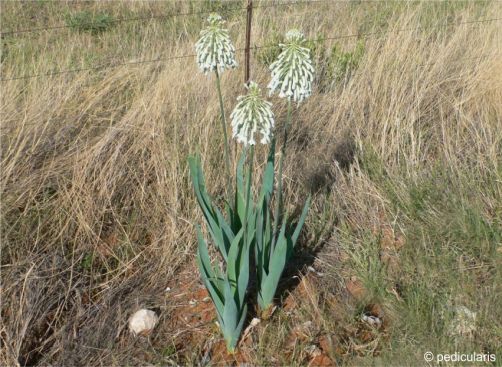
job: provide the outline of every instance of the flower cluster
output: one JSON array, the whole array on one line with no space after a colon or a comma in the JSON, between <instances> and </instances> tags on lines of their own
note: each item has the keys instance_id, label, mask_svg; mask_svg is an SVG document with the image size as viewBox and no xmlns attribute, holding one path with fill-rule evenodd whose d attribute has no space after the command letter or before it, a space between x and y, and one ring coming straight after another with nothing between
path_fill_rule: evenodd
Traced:
<instances>
[{"instance_id":1,"label":"flower cluster","mask_svg":"<svg viewBox=\"0 0 502 367\"><path fill-rule=\"evenodd\" d=\"M255 145L254 135L257 130L262 134L261 143L266 144L270 142L271 135L271 131L274 125L274 116L271 108L272 104L261 97L261 90L255 82L250 82L248 87L248 95L238 97L238 102L231 115L233 133L233 137L245 145Z\"/></svg>"},{"instance_id":2,"label":"flower cluster","mask_svg":"<svg viewBox=\"0 0 502 367\"><path fill-rule=\"evenodd\" d=\"M200 38L195 45L197 56L197 63L201 70L205 73L216 70L221 71L228 69L237 67L237 63L235 59L235 48L232 43L227 29L223 27L224 22L221 16L213 13L209 15L208 19L209 25L206 29L202 30L200 34Z\"/></svg>"},{"instance_id":3,"label":"flower cluster","mask_svg":"<svg viewBox=\"0 0 502 367\"><path fill-rule=\"evenodd\" d=\"M279 97L291 99L299 103L312 94L312 84L314 76L314 69L312 60L310 56L310 50L304 46L305 40L303 33L297 30L291 30L286 35L286 44L280 44L282 51L277 60L270 66L272 78L268 86L271 94L279 90Z\"/></svg>"}]
</instances>

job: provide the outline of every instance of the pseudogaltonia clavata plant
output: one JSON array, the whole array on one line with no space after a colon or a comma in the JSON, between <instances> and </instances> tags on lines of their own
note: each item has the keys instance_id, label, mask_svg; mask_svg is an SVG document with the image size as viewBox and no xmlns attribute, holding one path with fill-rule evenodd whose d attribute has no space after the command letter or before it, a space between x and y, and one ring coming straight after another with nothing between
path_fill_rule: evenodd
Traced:
<instances>
[{"instance_id":1,"label":"pseudogaltonia clavata plant","mask_svg":"<svg viewBox=\"0 0 502 367\"><path fill-rule=\"evenodd\" d=\"M227 189L229 195L233 194L232 200L225 200L225 211L208 194L199 157L189 157L190 174L197 200L205 218L206 228L212 242L218 250L220 259L209 256L208 241L204 238L201 228L197 225L197 263L204 283L215 306L218 322L229 352L235 351L247 314L247 292L250 274L257 275L258 306L265 316L272 306L281 275L297 241L308 211L310 197L307 201L295 227L289 223L282 204L282 165L287 137L287 127L291 120L291 101L301 102L311 94L313 69L308 50L303 47L304 38L300 32L289 32L278 61L273 64L272 81L269 86L272 92L279 90L279 96L288 98L288 116L285 126L285 136L279 168L278 192L275 200L277 204L274 214L271 203L274 195L275 158L274 117L271 103L265 100L257 83L249 81L246 94L237 98L237 103L231 115L232 136L242 145L234 179L235 187L230 187L230 174L228 174ZM235 51L220 16L213 14L208 18L209 26L201 32L201 37L196 45L198 65L204 73L214 71L216 78L224 137L228 173L230 169L230 163L224 111L220 85L219 73L226 69L236 67ZM260 189L252 190L254 153L257 138L262 144L271 144ZM251 262L256 266L255 272L250 271ZM250 255L254 255L254 261L250 262Z\"/></svg>"}]
</instances>

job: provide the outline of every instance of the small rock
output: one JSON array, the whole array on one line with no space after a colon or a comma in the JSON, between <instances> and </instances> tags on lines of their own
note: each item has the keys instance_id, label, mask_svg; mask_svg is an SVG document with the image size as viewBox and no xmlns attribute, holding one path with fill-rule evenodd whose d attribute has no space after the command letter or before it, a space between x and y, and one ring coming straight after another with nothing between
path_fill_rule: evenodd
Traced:
<instances>
[{"instance_id":1,"label":"small rock","mask_svg":"<svg viewBox=\"0 0 502 367\"><path fill-rule=\"evenodd\" d=\"M310 345L306 347L305 348L305 352L312 358L314 358L321 355L322 353L322 351L315 345Z\"/></svg>"},{"instance_id":2,"label":"small rock","mask_svg":"<svg viewBox=\"0 0 502 367\"><path fill-rule=\"evenodd\" d=\"M309 267L308 265L307 270L310 272L314 274L319 277L323 277L325 273L317 272L314 267L310 266Z\"/></svg>"},{"instance_id":3,"label":"small rock","mask_svg":"<svg viewBox=\"0 0 502 367\"><path fill-rule=\"evenodd\" d=\"M471 336L475 332L476 328L476 323L477 313L470 310L464 306L458 306L454 308L455 316L450 326L450 334L460 336Z\"/></svg>"},{"instance_id":4,"label":"small rock","mask_svg":"<svg viewBox=\"0 0 502 367\"><path fill-rule=\"evenodd\" d=\"M312 321L307 321L302 324L302 328L307 329L311 329L313 325Z\"/></svg>"},{"instance_id":5,"label":"small rock","mask_svg":"<svg viewBox=\"0 0 502 367\"><path fill-rule=\"evenodd\" d=\"M382 307L378 304L370 304L366 307L366 311L368 311L364 313L369 316L374 316L380 319L383 319L384 317L384 312Z\"/></svg>"},{"instance_id":6,"label":"small rock","mask_svg":"<svg viewBox=\"0 0 502 367\"><path fill-rule=\"evenodd\" d=\"M165 290L165 292L170 292L171 290L170 286L169 288L168 286Z\"/></svg>"},{"instance_id":7,"label":"small rock","mask_svg":"<svg viewBox=\"0 0 502 367\"><path fill-rule=\"evenodd\" d=\"M153 329L156 325L159 319L155 312L147 309L141 309L132 315L129 321L129 328L134 335L148 335Z\"/></svg>"},{"instance_id":8,"label":"small rock","mask_svg":"<svg viewBox=\"0 0 502 367\"><path fill-rule=\"evenodd\" d=\"M255 327L259 324L261 320L258 318L253 318L250 323L248 327L244 330L243 335L241 339L242 340L246 339L247 337Z\"/></svg>"},{"instance_id":9,"label":"small rock","mask_svg":"<svg viewBox=\"0 0 502 367\"><path fill-rule=\"evenodd\" d=\"M381 326L382 324L382 322L380 318L373 316L363 315L361 318L362 321L365 322L371 326L377 327L377 328Z\"/></svg>"},{"instance_id":10,"label":"small rock","mask_svg":"<svg viewBox=\"0 0 502 367\"><path fill-rule=\"evenodd\" d=\"M255 317L256 318L251 319L253 320L251 321L249 326L254 327L260 323L260 319Z\"/></svg>"}]
</instances>

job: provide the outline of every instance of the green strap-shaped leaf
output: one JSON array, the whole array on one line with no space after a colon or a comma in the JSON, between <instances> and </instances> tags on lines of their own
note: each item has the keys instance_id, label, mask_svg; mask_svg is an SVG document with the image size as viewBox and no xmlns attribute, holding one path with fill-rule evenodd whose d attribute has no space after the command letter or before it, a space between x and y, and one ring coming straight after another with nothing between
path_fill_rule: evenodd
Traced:
<instances>
[{"instance_id":1,"label":"green strap-shaped leaf","mask_svg":"<svg viewBox=\"0 0 502 367\"><path fill-rule=\"evenodd\" d=\"M236 231L242 227L244 215L245 207L245 201L243 193L237 190L236 191L236 200L235 204L236 206L235 210L232 215L234 215L232 228Z\"/></svg>"},{"instance_id":2,"label":"green strap-shaped leaf","mask_svg":"<svg viewBox=\"0 0 502 367\"><path fill-rule=\"evenodd\" d=\"M263 228L264 222L264 210L269 210L263 204L265 204L262 202L262 206L257 208L256 213L256 236L254 250L258 281L260 282L262 278L262 274L264 266L263 262L264 240L264 232Z\"/></svg>"},{"instance_id":3,"label":"green strap-shaped leaf","mask_svg":"<svg viewBox=\"0 0 502 367\"><path fill-rule=\"evenodd\" d=\"M229 251L227 262L227 276L228 280L233 286L232 288L236 289L237 287L238 275L238 271L237 267L239 264L239 254L241 247L242 238L244 233L243 227L237 234L231 244Z\"/></svg>"},{"instance_id":4,"label":"green strap-shaped leaf","mask_svg":"<svg viewBox=\"0 0 502 367\"><path fill-rule=\"evenodd\" d=\"M194 157L189 157L189 163L192 181L198 202L201 208L206 219L210 225L211 229L216 228L215 214L214 214L212 205L212 201L206 191L205 186L203 174L200 165L200 161Z\"/></svg>"},{"instance_id":5,"label":"green strap-shaped leaf","mask_svg":"<svg viewBox=\"0 0 502 367\"><path fill-rule=\"evenodd\" d=\"M250 266L249 261L251 243L248 242L247 246L242 246L239 261L239 268L237 284L238 290L237 294L238 296L238 303L241 307L244 302L246 292L249 281ZM254 228L253 233L254 235Z\"/></svg>"},{"instance_id":6,"label":"green strap-shaped leaf","mask_svg":"<svg viewBox=\"0 0 502 367\"><path fill-rule=\"evenodd\" d=\"M218 282L210 280L216 278L216 274L212 270L211 262L210 261L206 243L203 238L202 234L199 227L197 226L198 249L198 253L197 260L201 275L206 286L218 312L222 313L224 306L223 289L217 289Z\"/></svg>"},{"instance_id":7,"label":"green strap-shaped leaf","mask_svg":"<svg viewBox=\"0 0 502 367\"><path fill-rule=\"evenodd\" d=\"M211 200L205 188L204 177L200 165L200 161L194 157L188 157L189 165L194 189L200 207L208 224L210 234L223 257L226 261L227 255L227 250L221 226L219 224L218 219L213 210Z\"/></svg>"},{"instance_id":8,"label":"green strap-shaped leaf","mask_svg":"<svg viewBox=\"0 0 502 367\"><path fill-rule=\"evenodd\" d=\"M230 248L232 242L234 238L234 234L231 228L227 223L224 216L223 215L219 209L215 207L214 210L216 214L218 221L218 223L223 231L223 241L224 241L223 245L225 248L227 255Z\"/></svg>"},{"instance_id":9,"label":"green strap-shaped leaf","mask_svg":"<svg viewBox=\"0 0 502 367\"><path fill-rule=\"evenodd\" d=\"M229 350L233 350L237 343L243 326L247 311L247 307L244 301L245 291L247 287L249 272L249 249L241 245L243 233L243 229L236 235L229 252L229 261L227 264L227 277L221 279L221 271L212 268L209 257L206 244L203 238L199 227L197 227L198 244L199 242L197 260L202 276L204 282L215 305L218 320ZM236 269L236 265L240 267L238 276L239 292L239 300L235 296L236 282L231 279L231 273L235 274ZM221 284L222 288L218 289L217 283Z\"/></svg>"},{"instance_id":10,"label":"green strap-shaped leaf","mask_svg":"<svg viewBox=\"0 0 502 367\"><path fill-rule=\"evenodd\" d=\"M286 263L286 259L288 251L287 247L288 247L285 235L286 219L285 217L277 240L275 249L271 255L268 275L263 280L260 286L260 295L265 304L260 307L267 307L272 303L278 284Z\"/></svg>"},{"instance_id":11,"label":"green strap-shaped leaf","mask_svg":"<svg viewBox=\"0 0 502 367\"><path fill-rule=\"evenodd\" d=\"M232 351L234 350L236 346L243 328L244 322L246 318L247 314L247 306L245 303L242 309L239 322L236 327L231 338L229 343L227 343L228 349Z\"/></svg>"},{"instance_id":12,"label":"green strap-shaped leaf","mask_svg":"<svg viewBox=\"0 0 502 367\"><path fill-rule=\"evenodd\" d=\"M273 237L273 233L272 226L273 228L272 219L270 205L270 198L265 198L264 207L265 226L264 233L264 243L263 258L264 270L267 275L269 271L269 265L271 252L271 248Z\"/></svg>"},{"instance_id":13,"label":"green strap-shaped leaf","mask_svg":"<svg viewBox=\"0 0 502 367\"><path fill-rule=\"evenodd\" d=\"M225 288L224 295L225 301L223 313L222 318L223 320L222 331L227 341L232 339L234 333L239 320L240 319L239 310L234 299L232 289L230 282L226 281L225 284Z\"/></svg>"},{"instance_id":14,"label":"green strap-shaped leaf","mask_svg":"<svg viewBox=\"0 0 502 367\"><path fill-rule=\"evenodd\" d=\"M268 265L270 256L271 240L272 236L271 229L271 218L269 204L271 199L267 197L263 197L260 205L256 210L256 225L257 231L256 236L257 250L255 250L258 267L258 274L268 274Z\"/></svg>"},{"instance_id":15,"label":"green strap-shaped leaf","mask_svg":"<svg viewBox=\"0 0 502 367\"><path fill-rule=\"evenodd\" d=\"M268 272L268 263L270 247L270 215L269 208L270 198L274 188L274 172L275 150L275 139L273 139L270 148L264 175L260 195L256 209L256 226L257 230L256 235L256 244L255 255L258 271L257 271L259 279Z\"/></svg>"},{"instance_id":16,"label":"green strap-shaped leaf","mask_svg":"<svg viewBox=\"0 0 502 367\"><path fill-rule=\"evenodd\" d=\"M271 195L273 191L274 187L274 179L275 145L275 140L274 138L271 144L266 166L263 177L262 182L262 186L260 194L260 198Z\"/></svg>"},{"instance_id":17,"label":"green strap-shaped leaf","mask_svg":"<svg viewBox=\"0 0 502 367\"><path fill-rule=\"evenodd\" d=\"M219 266L213 266L212 269L213 269L214 277L215 278L211 279L215 284L215 286L219 292L219 294L223 295L224 285L224 283L226 280L225 276L223 275Z\"/></svg>"},{"instance_id":18,"label":"green strap-shaped leaf","mask_svg":"<svg viewBox=\"0 0 502 367\"><path fill-rule=\"evenodd\" d=\"M254 208L250 208L249 210L248 208L249 215L248 213L247 233L245 234L247 237L247 242L250 246L254 243L256 231L256 214L254 210Z\"/></svg>"}]
</instances>

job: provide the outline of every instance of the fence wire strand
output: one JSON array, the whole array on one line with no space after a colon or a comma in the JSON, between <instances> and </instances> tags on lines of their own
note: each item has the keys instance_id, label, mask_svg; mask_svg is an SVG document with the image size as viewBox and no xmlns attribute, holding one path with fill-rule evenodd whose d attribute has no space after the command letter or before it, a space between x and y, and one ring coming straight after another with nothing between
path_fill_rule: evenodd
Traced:
<instances>
[{"instance_id":1,"label":"fence wire strand","mask_svg":"<svg viewBox=\"0 0 502 367\"><path fill-rule=\"evenodd\" d=\"M16 77L0 79L0 82L46 77L51 77L66 74L70 74L87 71L111 69L124 66L160 62L186 58L195 57L195 53L147 60L122 62L120 63L81 68L63 70L39 74L25 75ZM392 31L382 31L362 33L356 33L330 37L321 37L310 40L316 42L321 41L354 38L363 38L377 35L381 35L413 31L418 31L425 27L416 27L414 28L405 28ZM502 18L489 18L491 19L473 20L458 22L448 22L435 26L434 28L491 22L502 20ZM308 4L326 2L328 0L317 0L313 2L293 2L273 4L267 4L254 6L253 8L261 8L283 6L310 3ZM252 50L276 47L278 45L253 45ZM182 16L187 15L209 13L210 12L198 12L170 15L173 16ZM245 7L243 8L237 8L228 11L243 10L248 9ZM240 52L245 50L245 48L237 48L236 51ZM133 18L125 20L135 20Z\"/></svg>"},{"instance_id":2,"label":"fence wire strand","mask_svg":"<svg viewBox=\"0 0 502 367\"><path fill-rule=\"evenodd\" d=\"M112 20L109 23L117 23L139 21L144 21L173 18L180 16L187 16L209 14L215 11L223 13L229 13L247 10L247 7L235 7L235 8L212 10L199 11L193 12L177 13L162 15L145 17L123 18ZM73 28L73 25L60 25L58 26L54 26L24 29L0 32L0 37L8 35L39 32ZM324 3L333 3L333 0L315 0L313 1L298 1L281 3L265 4L253 6L253 9L276 7L307 4ZM82 25L89 26L98 24L97 22L89 22Z\"/></svg>"},{"instance_id":3,"label":"fence wire strand","mask_svg":"<svg viewBox=\"0 0 502 367\"><path fill-rule=\"evenodd\" d=\"M451 63L451 65L455 65L464 64L465 61L488 60L501 56L502 56L502 53L497 53L493 54L485 54L478 56L471 57L467 57L460 59L458 59ZM432 63L424 63L416 65L417 68L431 67L437 64L437 61ZM0 130L8 130L12 130L18 126L1 126L5 124L0 124ZM353 77L362 75L365 73L359 72L354 73L350 73L346 76ZM35 123L26 123L21 126L28 126L41 125L37 122ZM115 126L108 126L111 128L120 129L119 127ZM160 60L158 59L156 60L150 60L146 62L155 62ZM98 128L104 126L94 126Z\"/></svg>"}]
</instances>

